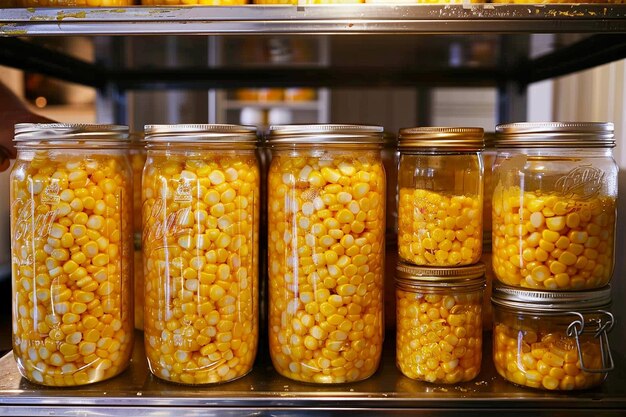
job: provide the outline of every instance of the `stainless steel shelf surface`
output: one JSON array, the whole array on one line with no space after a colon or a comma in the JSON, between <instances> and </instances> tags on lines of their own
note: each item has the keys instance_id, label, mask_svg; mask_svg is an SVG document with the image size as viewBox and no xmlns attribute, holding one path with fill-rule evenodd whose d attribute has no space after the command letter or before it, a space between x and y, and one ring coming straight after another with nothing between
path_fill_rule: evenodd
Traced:
<instances>
[{"instance_id":1,"label":"stainless steel shelf surface","mask_svg":"<svg viewBox=\"0 0 626 417\"><path fill-rule=\"evenodd\" d=\"M512 5L490 4L423 5L386 5L364 4L359 5L244 6L232 7L150 7L63 9L46 8L30 9L0 9L0 36L70 35L207 34L266 34L277 33L320 34L395 33L573 33L626 32L626 4L586 4Z\"/></svg>"},{"instance_id":2,"label":"stainless steel shelf surface","mask_svg":"<svg viewBox=\"0 0 626 417\"><path fill-rule=\"evenodd\" d=\"M626 412L626 364L621 355L616 355L616 368L601 387L583 392L554 393L517 387L507 382L497 375L492 364L489 338L485 341L483 369L477 379L471 382L452 386L426 384L406 378L395 368L393 338L388 335L380 368L374 376L362 382L330 386L311 385L295 382L280 376L273 369L266 352L260 352L252 372L239 380L216 386L181 386L164 382L150 375L145 361L141 334L137 333L135 350L131 366L124 373L108 381L77 388L46 388L29 383L19 375L11 353L0 359L0 416L78 415L83 416L162 416L166 415L203 416L267 415L276 416L301 415L320 415L327 416L347 411L357 412L359 416L401 415L420 411L441 416L507 414L505 415L564 416L592 415L597 416L623 416Z\"/></svg>"}]
</instances>

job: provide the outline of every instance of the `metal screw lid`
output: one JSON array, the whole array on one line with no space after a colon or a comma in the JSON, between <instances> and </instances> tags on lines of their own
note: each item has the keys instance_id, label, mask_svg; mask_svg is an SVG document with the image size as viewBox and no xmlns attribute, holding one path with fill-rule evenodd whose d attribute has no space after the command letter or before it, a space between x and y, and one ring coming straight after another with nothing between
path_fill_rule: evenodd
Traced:
<instances>
[{"instance_id":1,"label":"metal screw lid","mask_svg":"<svg viewBox=\"0 0 626 417\"><path fill-rule=\"evenodd\" d=\"M608 285L599 289L582 291L552 291L532 290L524 289L502 285L494 285L492 296L492 302L497 305L511 308L515 310L537 313L547 313L577 311L593 309L598 309L606 307L611 303L611 289Z\"/></svg>"},{"instance_id":2,"label":"metal screw lid","mask_svg":"<svg viewBox=\"0 0 626 417\"><path fill-rule=\"evenodd\" d=\"M481 151L484 147L484 132L482 128L470 127L415 127L401 129L399 133L398 146L399 150L434 150L451 151L472 152Z\"/></svg>"},{"instance_id":3,"label":"metal screw lid","mask_svg":"<svg viewBox=\"0 0 626 417\"><path fill-rule=\"evenodd\" d=\"M399 260L396 267L396 277L400 279L404 279L424 281L445 281L449 282L480 278L484 276L486 269L485 265L480 262L476 264L468 266L452 267L430 267L416 266Z\"/></svg>"},{"instance_id":4,"label":"metal screw lid","mask_svg":"<svg viewBox=\"0 0 626 417\"><path fill-rule=\"evenodd\" d=\"M18 144L27 144L27 142L38 142L42 141L51 142L61 142L92 141L100 143L112 143L119 144L120 141L127 141L129 129L127 126L118 125L96 124L81 124L47 123L41 124L35 123L21 123L15 125L15 134L14 141Z\"/></svg>"},{"instance_id":5,"label":"metal screw lid","mask_svg":"<svg viewBox=\"0 0 626 417\"><path fill-rule=\"evenodd\" d=\"M254 144L257 142L256 127L250 126L226 124L173 124L169 125L146 125L144 129L145 141L151 143L171 143L192 142L215 143L243 143Z\"/></svg>"},{"instance_id":6,"label":"metal screw lid","mask_svg":"<svg viewBox=\"0 0 626 417\"><path fill-rule=\"evenodd\" d=\"M497 136L495 142L495 148L543 147L562 148L576 147L581 148L615 148L614 127L613 123L605 122L526 122L524 123L514 123L498 125L496 129Z\"/></svg>"},{"instance_id":7,"label":"metal screw lid","mask_svg":"<svg viewBox=\"0 0 626 417\"><path fill-rule=\"evenodd\" d=\"M270 126L267 141L270 146L302 144L352 145L361 144L381 145L384 143L382 126L359 125L345 124L294 124L292 125L274 125Z\"/></svg>"}]
</instances>

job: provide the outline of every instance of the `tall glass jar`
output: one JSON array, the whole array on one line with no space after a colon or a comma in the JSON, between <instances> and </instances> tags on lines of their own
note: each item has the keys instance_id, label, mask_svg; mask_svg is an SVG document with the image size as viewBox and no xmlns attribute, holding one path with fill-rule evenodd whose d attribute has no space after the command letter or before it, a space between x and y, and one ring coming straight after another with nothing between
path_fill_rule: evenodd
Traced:
<instances>
[{"instance_id":1,"label":"tall glass jar","mask_svg":"<svg viewBox=\"0 0 626 417\"><path fill-rule=\"evenodd\" d=\"M382 128L374 126L344 125L271 126L269 140L273 153L268 179L269 325L270 355L275 368L281 374L295 380L320 383L342 383L365 379L376 371L381 356L384 327L383 311L385 230L385 173L381 158Z\"/></svg>"},{"instance_id":2,"label":"tall glass jar","mask_svg":"<svg viewBox=\"0 0 626 417\"><path fill-rule=\"evenodd\" d=\"M417 267L400 261L396 271L396 297L397 313L396 344L396 363L399 370L407 377L428 382L451 384L473 380L479 373L481 368L482 352L482 312L483 292L485 284L485 266L480 263L475 265L456 268L434 267Z\"/></svg>"},{"instance_id":3,"label":"tall glass jar","mask_svg":"<svg viewBox=\"0 0 626 417\"><path fill-rule=\"evenodd\" d=\"M612 149L615 145L612 123L519 123L497 126L497 157L494 169L493 218L493 265L496 278L507 285L546 290L579 290L603 287L608 283L613 273L616 217L617 176L618 168L612 156Z\"/></svg>"},{"instance_id":4,"label":"tall glass jar","mask_svg":"<svg viewBox=\"0 0 626 417\"><path fill-rule=\"evenodd\" d=\"M143 270L143 259L141 243L142 235L142 202L141 198L142 190L142 175L146 160L146 154L145 143L143 139L143 132L139 133L135 132L130 134L130 141L129 155L132 173L133 195L133 229L134 251L134 271L133 275L134 289L134 307L135 305L134 324L136 329L143 330L144 287Z\"/></svg>"},{"instance_id":5,"label":"tall glass jar","mask_svg":"<svg viewBox=\"0 0 626 417\"><path fill-rule=\"evenodd\" d=\"M20 373L30 381L50 386L74 386L97 382L119 374L128 366L133 346L132 262L132 221L131 174L127 154L128 130L125 126L53 124L18 124L15 128L15 142L19 153L11 175L10 185L13 282L13 349Z\"/></svg>"},{"instance_id":6,"label":"tall glass jar","mask_svg":"<svg viewBox=\"0 0 626 417\"><path fill-rule=\"evenodd\" d=\"M229 381L245 375L252 369L258 343L258 239L260 190L258 161L255 152L257 140L255 128L235 125L151 125L144 128L148 154L143 179L143 239L145 294L144 323L145 346L150 371L159 378L183 384L205 384Z\"/></svg>"},{"instance_id":7,"label":"tall glass jar","mask_svg":"<svg viewBox=\"0 0 626 417\"><path fill-rule=\"evenodd\" d=\"M483 168L480 152L483 147L483 130L479 128L418 127L400 130L398 145L400 153L398 187L398 243L399 257L404 261L423 266L458 266L474 264L480 260L482 245Z\"/></svg>"},{"instance_id":8,"label":"tall glass jar","mask_svg":"<svg viewBox=\"0 0 626 417\"><path fill-rule=\"evenodd\" d=\"M545 390L580 390L600 385L614 366L607 335L613 326L614 318L608 310L612 298L609 286L596 290L573 292L561 292L520 289L495 285L492 299L494 306L493 358L497 373L514 384Z\"/></svg>"}]
</instances>

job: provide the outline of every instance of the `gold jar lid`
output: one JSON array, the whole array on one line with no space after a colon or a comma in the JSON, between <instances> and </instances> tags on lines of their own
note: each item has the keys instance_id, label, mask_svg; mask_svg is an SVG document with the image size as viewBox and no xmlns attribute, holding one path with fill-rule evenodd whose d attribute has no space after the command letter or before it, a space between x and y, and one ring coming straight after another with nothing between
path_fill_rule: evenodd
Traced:
<instances>
[{"instance_id":1,"label":"gold jar lid","mask_svg":"<svg viewBox=\"0 0 626 417\"><path fill-rule=\"evenodd\" d=\"M482 128L470 127L414 127L400 129L398 141L398 147L400 151L420 150L437 151L476 152L484 149L484 131Z\"/></svg>"},{"instance_id":2,"label":"gold jar lid","mask_svg":"<svg viewBox=\"0 0 626 417\"><path fill-rule=\"evenodd\" d=\"M552 148L615 148L614 127L613 123L603 122L525 122L519 123L500 124L496 128L495 148L502 148L547 147Z\"/></svg>"},{"instance_id":3,"label":"gold jar lid","mask_svg":"<svg viewBox=\"0 0 626 417\"><path fill-rule=\"evenodd\" d=\"M382 126L359 125L343 124L293 124L291 125L274 125L270 126L267 141L268 145L274 147L278 146L304 144L320 144L329 146L338 145L373 145L382 146L384 142Z\"/></svg>"},{"instance_id":4,"label":"gold jar lid","mask_svg":"<svg viewBox=\"0 0 626 417\"><path fill-rule=\"evenodd\" d=\"M469 291L482 288L485 284L485 278L486 266L481 262L470 266L452 267L428 267L416 266L403 261L399 261L396 266L396 284L398 288L405 289L412 289L417 287L460 289L464 291Z\"/></svg>"},{"instance_id":5,"label":"gold jar lid","mask_svg":"<svg viewBox=\"0 0 626 417\"><path fill-rule=\"evenodd\" d=\"M79 146L83 148L115 148L128 146L129 130L127 126L117 125L95 124L37 123L21 123L15 125L15 132L14 141L18 149L25 147L38 146L54 147L57 146Z\"/></svg>"},{"instance_id":6,"label":"gold jar lid","mask_svg":"<svg viewBox=\"0 0 626 417\"><path fill-rule=\"evenodd\" d=\"M175 143L200 143L223 144L246 144L255 145L257 142L256 127L250 126L226 124L172 124L168 125L146 125L144 129L145 141L152 144Z\"/></svg>"},{"instance_id":7,"label":"gold jar lid","mask_svg":"<svg viewBox=\"0 0 626 417\"><path fill-rule=\"evenodd\" d=\"M541 314L552 313L565 313L573 311L582 311L602 309L607 308L611 303L611 289L608 285L599 289L582 291L552 291L532 290L513 287L502 285L494 285L492 300L493 304L510 308L517 311Z\"/></svg>"}]
</instances>

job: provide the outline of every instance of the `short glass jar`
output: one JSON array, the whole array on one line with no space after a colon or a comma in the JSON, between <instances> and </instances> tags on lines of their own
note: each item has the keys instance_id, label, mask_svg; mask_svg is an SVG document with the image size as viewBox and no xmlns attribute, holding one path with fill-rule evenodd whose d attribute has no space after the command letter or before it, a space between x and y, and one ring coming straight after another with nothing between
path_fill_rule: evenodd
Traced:
<instances>
[{"instance_id":1,"label":"short glass jar","mask_svg":"<svg viewBox=\"0 0 626 417\"><path fill-rule=\"evenodd\" d=\"M124 126L55 124L18 124L15 128L15 142L18 154L10 179L10 189L13 278L13 350L20 373L30 381L50 386L75 386L101 381L117 375L128 366L133 346L132 249L132 190L130 166L128 160L128 128Z\"/></svg>"},{"instance_id":2,"label":"short glass jar","mask_svg":"<svg viewBox=\"0 0 626 417\"><path fill-rule=\"evenodd\" d=\"M610 288L577 292L555 292L520 289L503 286L495 286L492 300L494 307L493 358L497 372L509 381L519 385L546 390L581 390L599 385L614 367L607 335L613 326L614 318L608 310L611 300Z\"/></svg>"},{"instance_id":3,"label":"short glass jar","mask_svg":"<svg viewBox=\"0 0 626 417\"><path fill-rule=\"evenodd\" d=\"M384 326L383 312L385 232L385 173L381 157L382 128L375 126L343 125L287 125L271 127L268 143L274 153L268 177L269 327L270 355L275 368L280 374L295 380L320 383L343 383L365 379L376 371L381 357Z\"/></svg>"},{"instance_id":4,"label":"short glass jar","mask_svg":"<svg viewBox=\"0 0 626 417\"><path fill-rule=\"evenodd\" d=\"M431 267L417 267L400 261L396 270L396 364L400 371L409 378L435 383L451 384L469 381L476 377L481 370L482 350L482 306L485 281L485 266L481 263L470 266L455 268Z\"/></svg>"},{"instance_id":5,"label":"short glass jar","mask_svg":"<svg viewBox=\"0 0 626 417\"><path fill-rule=\"evenodd\" d=\"M483 167L480 152L483 147L483 129L477 128L417 127L400 130L398 144L399 153L398 192L398 246L400 259L416 265L429 266L460 266L474 264L480 260L482 245Z\"/></svg>"},{"instance_id":6,"label":"short glass jar","mask_svg":"<svg viewBox=\"0 0 626 417\"><path fill-rule=\"evenodd\" d=\"M496 278L506 285L547 290L582 290L602 287L609 282L613 273L616 217L617 176L618 168L612 156L612 149L615 145L613 123L519 123L497 126L497 159L494 167L493 220L493 265Z\"/></svg>"},{"instance_id":7,"label":"short glass jar","mask_svg":"<svg viewBox=\"0 0 626 417\"><path fill-rule=\"evenodd\" d=\"M144 328L146 354L151 372L159 378L183 384L209 384L229 381L243 376L251 370L255 358L258 342L258 238L260 199L259 169L256 154L256 128L231 125L150 125L145 128L147 159L143 177L143 250L145 289Z\"/></svg>"}]
</instances>

